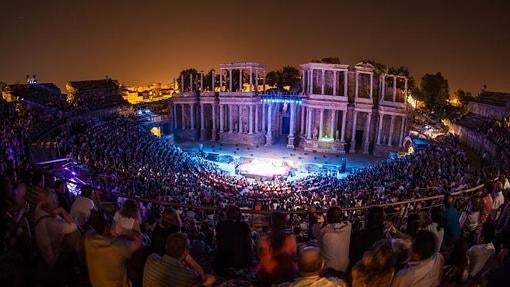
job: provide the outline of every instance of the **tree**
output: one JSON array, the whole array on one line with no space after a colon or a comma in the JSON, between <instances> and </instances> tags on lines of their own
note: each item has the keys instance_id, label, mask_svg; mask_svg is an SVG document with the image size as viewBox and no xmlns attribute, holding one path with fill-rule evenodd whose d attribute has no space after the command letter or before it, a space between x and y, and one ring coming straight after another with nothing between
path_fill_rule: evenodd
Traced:
<instances>
[{"instance_id":1,"label":"tree","mask_svg":"<svg viewBox=\"0 0 510 287\"><path fill-rule=\"evenodd\" d=\"M465 91L461 89L459 89L454 92L455 97L460 101L460 102L463 106L467 105L470 101L474 99L474 97L471 92Z\"/></svg>"},{"instance_id":2,"label":"tree","mask_svg":"<svg viewBox=\"0 0 510 287\"><path fill-rule=\"evenodd\" d=\"M267 85L276 87L279 89L283 87L282 76L282 74L280 70L274 70L276 71L271 71L266 74L266 83Z\"/></svg>"},{"instance_id":3,"label":"tree","mask_svg":"<svg viewBox=\"0 0 510 287\"><path fill-rule=\"evenodd\" d=\"M438 73L434 74L425 74L421 79L420 85L419 89L416 89L415 94L417 98L424 101L427 107L435 111L441 111L446 104L449 97L449 91L448 82L439 71Z\"/></svg>"},{"instance_id":4,"label":"tree","mask_svg":"<svg viewBox=\"0 0 510 287\"><path fill-rule=\"evenodd\" d=\"M284 66L280 72L282 84L284 86L290 86L290 91L295 91L299 89L301 81L300 71L296 68L291 66Z\"/></svg>"}]
</instances>

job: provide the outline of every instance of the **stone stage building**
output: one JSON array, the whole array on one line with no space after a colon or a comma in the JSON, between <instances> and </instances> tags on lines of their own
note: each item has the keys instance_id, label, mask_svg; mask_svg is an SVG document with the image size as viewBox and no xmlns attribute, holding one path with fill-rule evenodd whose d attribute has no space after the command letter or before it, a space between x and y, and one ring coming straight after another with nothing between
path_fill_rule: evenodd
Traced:
<instances>
[{"instance_id":1,"label":"stone stage building","mask_svg":"<svg viewBox=\"0 0 510 287\"><path fill-rule=\"evenodd\" d=\"M278 92L266 90L265 77L265 66L257 63L230 63L221 64L217 75L212 75L208 88L204 90L204 75L190 76L187 92L175 93L171 100L170 109L175 141L208 140L231 144L264 145L271 145L284 136L289 148L300 147L307 151L313 151L331 153L359 152L383 155L390 151L398 150L402 145L408 129L408 114L406 108L407 78L389 74L376 75L374 67L367 63L359 63L353 66L341 64L309 63L301 65L302 73L301 92ZM181 88L185 84L181 78Z\"/></svg>"}]
</instances>

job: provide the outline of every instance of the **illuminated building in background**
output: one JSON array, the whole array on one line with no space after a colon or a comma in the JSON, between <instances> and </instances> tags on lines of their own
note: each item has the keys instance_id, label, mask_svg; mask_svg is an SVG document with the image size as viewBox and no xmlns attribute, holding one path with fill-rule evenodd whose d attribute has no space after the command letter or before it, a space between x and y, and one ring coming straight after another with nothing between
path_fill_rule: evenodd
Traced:
<instances>
[{"instance_id":1,"label":"illuminated building in background","mask_svg":"<svg viewBox=\"0 0 510 287\"><path fill-rule=\"evenodd\" d=\"M145 86L131 86L123 87L122 92L123 98L131 104L147 103L169 99L175 91L174 85L165 84L157 83L152 83Z\"/></svg>"},{"instance_id":2,"label":"illuminated building in background","mask_svg":"<svg viewBox=\"0 0 510 287\"><path fill-rule=\"evenodd\" d=\"M265 66L257 63L230 63L220 65L218 80L204 85L202 76L198 86L191 77L187 92L175 93L171 100L170 112L176 141L185 141L208 140L231 144L264 145L272 145L283 136L288 148L302 148L307 151L314 151L332 153L343 153L348 150L366 153L386 153L400 148L407 133L407 79L401 76L386 74L376 75L374 67L367 63L359 63L354 66L343 64L308 63L301 65L302 72L300 92L293 93L285 91L268 91L265 82ZM180 86L185 86L186 82L182 78Z\"/></svg>"}]
</instances>

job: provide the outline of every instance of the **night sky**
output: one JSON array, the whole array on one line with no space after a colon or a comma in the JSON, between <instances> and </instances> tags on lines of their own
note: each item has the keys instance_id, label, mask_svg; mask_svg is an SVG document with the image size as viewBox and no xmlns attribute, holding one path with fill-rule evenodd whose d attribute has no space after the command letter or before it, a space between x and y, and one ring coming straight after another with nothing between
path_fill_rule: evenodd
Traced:
<instances>
[{"instance_id":1,"label":"night sky","mask_svg":"<svg viewBox=\"0 0 510 287\"><path fill-rule=\"evenodd\" d=\"M489 90L510 92L510 0L494 1L328 1L324 0L296 1L193 0L189 1L128 1L56 0L34 1L3 0L0 4L0 80L10 83L23 82L26 74L36 74L42 82L54 82L61 86L68 80L103 78L107 75L126 84L144 84L155 81L169 83L182 69L192 67L205 70L216 68L221 62L254 61L266 64L269 70L288 65L298 65L317 58L336 56L344 63L353 64L362 59L372 59L391 66L407 65L416 79L428 72L442 72L449 81L451 89L461 88L478 93L483 84L487 84Z\"/></svg>"}]
</instances>

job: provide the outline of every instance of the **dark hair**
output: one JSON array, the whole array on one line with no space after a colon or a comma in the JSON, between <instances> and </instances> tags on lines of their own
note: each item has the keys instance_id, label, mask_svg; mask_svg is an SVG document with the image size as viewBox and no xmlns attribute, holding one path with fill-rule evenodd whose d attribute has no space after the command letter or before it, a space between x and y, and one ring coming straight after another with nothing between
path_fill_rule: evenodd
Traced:
<instances>
[{"instance_id":1,"label":"dark hair","mask_svg":"<svg viewBox=\"0 0 510 287\"><path fill-rule=\"evenodd\" d=\"M494 242L495 238L495 228L494 224L490 222L486 222L482 227L482 233L485 243Z\"/></svg>"},{"instance_id":2,"label":"dark hair","mask_svg":"<svg viewBox=\"0 0 510 287\"><path fill-rule=\"evenodd\" d=\"M38 185L43 182L44 178L44 173L43 175L42 171L37 170L32 174L31 183L31 184L35 186Z\"/></svg>"},{"instance_id":3,"label":"dark hair","mask_svg":"<svg viewBox=\"0 0 510 287\"><path fill-rule=\"evenodd\" d=\"M273 249L279 249L283 246L285 238L286 238L286 233L284 232L286 225L286 218L285 214L281 212L276 211L272 213L271 212L270 219L271 231L269 235L270 244Z\"/></svg>"},{"instance_id":4,"label":"dark hair","mask_svg":"<svg viewBox=\"0 0 510 287\"><path fill-rule=\"evenodd\" d=\"M136 201L129 199L123 203L123 204L119 212L122 215L129 218L137 218L138 216L138 205Z\"/></svg>"},{"instance_id":5,"label":"dark hair","mask_svg":"<svg viewBox=\"0 0 510 287\"><path fill-rule=\"evenodd\" d=\"M80 196L84 197L91 198L92 192L92 187L88 185L85 185L81 187L81 189Z\"/></svg>"},{"instance_id":6,"label":"dark hair","mask_svg":"<svg viewBox=\"0 0 510 287\"><path fill-rule=\"evenodd\" d=\"M327 222L328 224L333 223L338 223L342 222L343 218L343 216L341 208L337 206L331 206L327 211L326 216Z\"/></svg>"},{"instance_id":7,"label":"dark hair","mask_svg":"<svg viewBox=\"0 0 510 287\"><path fill-rule=\"evenodd\" d=\"M57 190L60 186L64 186L64 181L60 180L56 180L54 184L54 185Z\"/></svg>"},{"instance_id":8,"label":"dark hair","mask_svg":"<svg viewBox=\"0 0 510 287\"><path fill-rule=\"evenodd\" d=\"M177 227L180 229L182 224L181 223L180 218L175 209L171 208L172 207L168 207L161 213L161 217L160 219L161 225L165 228L169 228L173 226Z\"/></svg>"},{"instance_id":9,"label":"dark hair","mask_svg":"<svg viewBox=\"0 0 510 287\"><path fill-rule=\"evenodd\" d=\"M299 257L298 263L298 267L301 273L313 273L318 272L322 269L323 259L318 248L312 247L306 247L301 253ZM305 252L315 252L314 256L307 258L303 256Z\"/></svg>"},{"instance_id":10,"label":"dark hair","mask_svg":"<svg viewBox=\"0 0 510 287\"><path fill-rule=\"evenodd\" d=\"M384 211L382 207L377 206L373 206L368 209L367 214L367 227L370 228L384 225Z\"/></svg>"},{"instance_id":11,"label":"dark hair","mask_svg":"<svg viewBox=\"0 0 510 287\"><path fill-rule=\"evenodd\" d=\"M188 237L185 233L179 232L172 234L168 236L166 243L166 247L165 245L167 255L168 255L174 258L178 258L182 256L183 255L185 251L189 249L189 241Z\"/></svg>"},{"instance_id":12,"label":"dark hair","mask_svg":"<svg viewBox=\"0 0 510 287\"><path fill-rule=\"evenodd\" d=\"M416 233L416 236L412 244L412 251L420 256L420 260L424 260L430 258L435 253L436 247L436 235L430 231L426 230L421 230Z\"/></svg>"},{"instance_id":13,"label":"dark hair","mask_svg":"<svg viewBox=\"0 0 510 287\"><path fill-rule=\"evenodd\" d=\"M440 231L443 227L442 211L441 208L437 207L436 207L431 210L431 219L433 223L437 223L437 231Z\"/></svg>"},{"instance_id":14,"label":"dark hair","mask_svg":"<svg viewBox=\"0 0 510 287\"><path fill-rule=\"evenodd\" d=\"M495 184L493 182L490 181L486 183L485 182L484 189L485 187L484 194L493 192L495 188Z\"/></svg>"},{"instance_id":15,"label":"dark hair","mask_svg":"<svg viewBox=\"0 0 510 287\"><path fill-rule=\"evenodd\" d=\"M454 206L453 202L453 198L450 193L445 193L443 201L444 202L444 206L447 208L453 207Z\"/></svg>"},{"instance_id":16,"label":"dark hair","mask_svg":"<svg viewBox=\"0 0 510 287\"><path fill-rule=\"evenodd\" d=\"M106 234L109 229L109 224L108 220L106 216L103 212L94 210L92 210L91 213L89 221L90 221L90 226L99 234Z\"/></svg>"},{"instance_id":17,"label":"dark hair","mask_svg":"<svg viewBox=\"0 0 510 287\"><path fill-rule=\"evenodd\" d=\"M240 208L234 205L231 205L226 208L226 219L230 221L241 221L241 213Z\"/></svg>"},{"instance_id":18,"label":"dark hair","mask_svg":"<svg viewBox=\"0 0 510 287\"><path fill-rule=\"evenodd\" d=\"M420 227L420 217L418 214L414 213L413 214L409 214L407 221L406 232L409 235L414 238L416 235Z\"/></svg>"}]
</instances>

